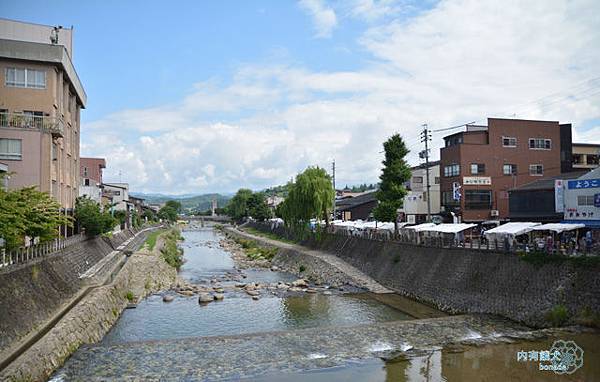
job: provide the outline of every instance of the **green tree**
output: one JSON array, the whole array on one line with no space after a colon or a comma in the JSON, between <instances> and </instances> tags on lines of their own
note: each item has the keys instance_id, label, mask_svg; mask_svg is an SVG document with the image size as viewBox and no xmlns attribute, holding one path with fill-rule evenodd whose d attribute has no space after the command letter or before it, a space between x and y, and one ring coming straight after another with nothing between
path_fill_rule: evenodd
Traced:
<instances>
[{"instance_id":1,"label":"green tree","mask_svg":"<svg viewBox=\"0 0 600 382\"><path fill-rule=\"evenodd\" d=\"M49 194L36 190L35 187L27 187L22 189L6 191L0 187L0 235L5 241L6 247L11 248L17 247L23 244L25 236L33 238L38 237L41 242L50 240L59 236L59 228L64 225L72 226L72 218L60 212L60 204L52 198Z\"/></svg>"},{"instance_id":2,"label":"green tree","mask_svg":"<svg viewBox=\"0 0 600 382\"><path fill-rule=\"evenodd\" d=\"M396 234L398 230L397 221L397 210L402 207L403 199L407 192L405 188L404 183L409 180L411 175L410 168L404 159L409 152L403 140L399 134L396 134L391 137L383 144L385 153L382 172L380 176L380 181L379 189L376 194L379 203L375 208L373 212L375 218L380 221L393 221L395 225Z\"/></svg>"},{"instance_id":3,"label":"green tree","mask_svg":"<svg viewBox=\"0 0 600 382\"><path fill-rule=\"evenodd\" d=\"M288 183L289 194L279 209L279 212L287 225L293 228L305 228L311 218L324 219L327 226L329 223L329 216L332 211L335 194L330 177L323 168L315 167L309 167L302 173L296 176L295 182Z\"/></svg>"},{"instance_id":4,"label":"green tree","mask_svg":"<svg viewBox=\"0 0 600 382\"><path fill-rule=\"evenodd\" d=\"M169 207L175 210L177 214L182 212L182 203L176 200L170 200L165 203L166 208L167 207Z\"/></svg>"},{"instance_id":5,"label":"green tree","mask_svg":"<svg viewBox=\"0 0 600 382\"><path fill-rule=\"evenodd\" d=\"M177 220L178 214L176 209L171 205L169 205L165 204L158 212L157 217L166 221L173 222Z\"/></svg>"},{"instance_id":6,"label":"green tree","mask_svg":"<svg viewBox=\"0 0 600 382\"><path fill-rule=\"evenodd\" d=\"M234 197L230 200L226 207L227 213L232 219L236 220L240 220L245 217L249 216L248 203L253 193L250 189L242 189L244 188L238 190Z\"/></svg>"},{"instance_id":7,"label":"green tree","mask_svg":"<svg viewBox=\"0 0 600 382\"><path fill-rule=\"evenodd\" d=\"M265 194L261 192L257 192L251 194L247 202L248 211L248 215L259 221L263 221L267 219L271 216L270 211L267 204Z\"/></svg>"},{"instance_id":8,"label":"green tree","mask_svg":"<svg viewBox=\"0 0 600 382\"><path fill-rule=\"evenodd\" d=\"M75 212L75 217L80 226L85 229L87 235L93 236L111 231L119 221L111 215L108 211L102 211L98 203L86 197L77 198Z\"/></svg>"}]
</instances>

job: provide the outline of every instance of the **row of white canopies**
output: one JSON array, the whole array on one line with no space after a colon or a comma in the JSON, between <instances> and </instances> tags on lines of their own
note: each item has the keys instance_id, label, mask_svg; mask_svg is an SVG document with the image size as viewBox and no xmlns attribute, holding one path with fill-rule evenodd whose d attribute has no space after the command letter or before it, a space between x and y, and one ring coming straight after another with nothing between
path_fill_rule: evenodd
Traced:
<instances>
[{"instance_id":1,"label":"row of white canopies","mask_svg":"<svg viewBox=\"0 0 600 382\"><path fill-rule=\"evenodd\" d=\"M488 239L499 238L506 235L515 236L526 234L532 231L549 231L559 233L584 228L585 224L555 223L544 224L533 222L509 222L484 232ZM408 225L408 223L398 223L398 229L416 232L432 232L454 234L476 227L478 224L466 223L444 223L440 224L426 223L415 225ZM388 222L381 222L345 221L337 220L332 222L332 226L352 230L365 230L369 229L376 230L394 230L394 223Z\"/></svg>"}]
</instances>

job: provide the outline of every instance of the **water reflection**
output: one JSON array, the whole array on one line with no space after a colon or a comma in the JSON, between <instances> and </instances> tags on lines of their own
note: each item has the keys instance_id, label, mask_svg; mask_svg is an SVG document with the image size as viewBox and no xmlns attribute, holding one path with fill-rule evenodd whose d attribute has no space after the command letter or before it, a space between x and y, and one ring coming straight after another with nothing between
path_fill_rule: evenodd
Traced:
<instances>
[{"instance_id":1,"label":"water reflection","mask_svg":"<svg viewBox=\"0 0 600 382\"><path fill-rule=\"evenodd\" d=\"M537 362L517 362L516 353L521 350L548 350L556 339L548 339L543 341L475 346L456 347L432 351L424 355L388 362L373 360L357 363L349 362L343 366L295 374L281 373L251 378L252 381L271 382L296 382L309 380L313 382L362 381L408 382L427 381L485 381L490 382L523 381L600 381L600 365L597 361L600 357L600 334L580 334L564 337L574 341L584 349L584 366L571 375L558 375L551 371L539 371Z\"/></svg>"}]
</instances>

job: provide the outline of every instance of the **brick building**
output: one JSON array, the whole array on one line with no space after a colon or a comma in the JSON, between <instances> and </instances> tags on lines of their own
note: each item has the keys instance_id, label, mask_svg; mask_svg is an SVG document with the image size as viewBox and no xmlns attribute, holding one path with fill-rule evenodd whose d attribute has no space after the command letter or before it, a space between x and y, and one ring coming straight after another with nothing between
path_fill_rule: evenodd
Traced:
<instances>
[{"instance_id":1,"label":"brick building","mask_svg":"<svg viewBox=\"0 0 600 382\"><path fill-rule=\"evenodd\" d=\"M452 212L460 216L463 221L483 221L493 219L503 220L509 218L509 190L541 178L555 176L572 170L572 156L571 125L552 121L543 121L489 118L487 126L468 125L466 130L444 137L445 145L441 150L440 170L441 174L441 206L447 212Z\"/></svg>"}]
</instances>

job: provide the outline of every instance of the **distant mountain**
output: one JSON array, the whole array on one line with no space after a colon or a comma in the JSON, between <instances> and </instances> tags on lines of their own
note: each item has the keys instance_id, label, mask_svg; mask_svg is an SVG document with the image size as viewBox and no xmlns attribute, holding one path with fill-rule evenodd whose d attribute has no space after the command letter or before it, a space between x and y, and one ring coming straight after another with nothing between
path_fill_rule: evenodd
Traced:
<instances>
[{"instance_id":1,"label":"distant mountain","mask_svg":"<svg viewBox=\"0 0 600 382\"><path fill-rule=\"evenodd\" d=\"M148 204L158 204L163 203L169 200L176 200L180 202L184 210L192 210L205 211L211 208L212 198L216 198L218 207L224 207L231 198L231 196L216 193L197 195L180 195L174 196L172 195L156 194L132 193L133 196L144 198Z\"/></svg>"}]
</instances>

